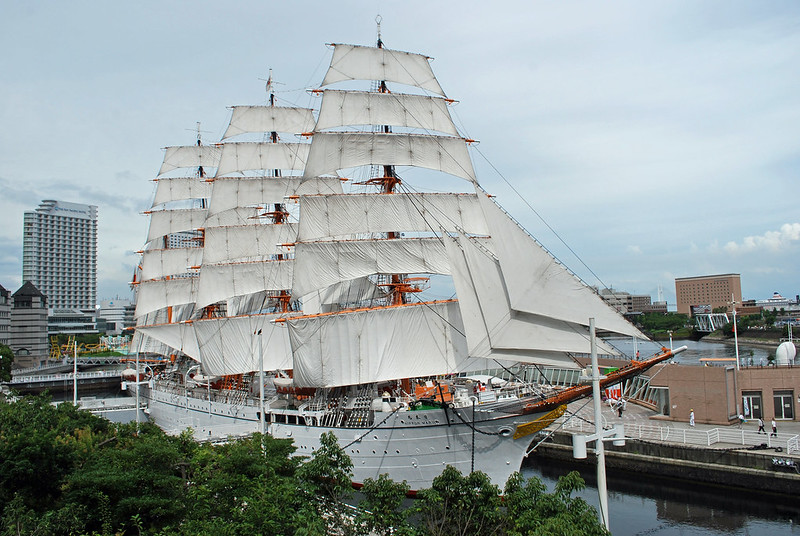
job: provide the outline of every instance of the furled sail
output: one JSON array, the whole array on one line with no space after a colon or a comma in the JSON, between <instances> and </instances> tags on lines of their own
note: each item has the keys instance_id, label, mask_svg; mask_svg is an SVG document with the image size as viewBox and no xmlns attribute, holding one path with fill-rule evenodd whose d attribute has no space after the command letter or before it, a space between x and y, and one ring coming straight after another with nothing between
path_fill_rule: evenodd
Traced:
<instances>
[{"instance_id":1,"label":"furled sail","mask_svg":"<svg viewBox=\"0 0 800 536\"><path fill-rule=\"evenodd\" d=\"M290 340L294 357L293 365L295 385L327 387L365 383L401 378L417 377L488 368L486 360L468 358L458 308L455 302L433 302L410 305L292 318L288 319Z\"/></svg>"},{"instance_id":2,"label":"furled sail","mask_svg":"<svg viewBox=\"0 0 800 536\"><path fill-rule=\"evenodd\" d=\"M476 179L467 148L466 140L455 137L397 133L331 132L319 132L314 134L304 174L305 179L333 173L338 170L367 165L382 165L413 166L441 171L474 182Z\"/></svg>"},{"instance_id":3,"label":"furled sail","mask_svg":"<svg viewBox=\"0 0 800 536\"><path fill-rule=\"evenodd\" d=\"M590 288L584 284L546 251L488 197L484 195L479 197L489 226L508 292L511 308L523 312L550 317L586 326L590 317L595 318L596 328L643 339L648 338L606 303Z\"/></svg>"},{"instance_id":4,"label":"furled sail","mask_svg":"<svg viewBox=\"0 0 800 536\"><path fill-rule=\"evenodd\" d=\"M469 234L488 235L489 231L476 195L470 194L440 193L378 194L380 193L319 196L303 196L300 200L300 217L298 239L304 241L361 233L400 232L463 231Z\"/></svg>"},{"instance_id":5,"label":"furled sail","mask_svg":"<svg viewBox=\"0 0 800 536\"><path fill-rule=\"evenodd\" d=\"M165 154L163 162L158 174L160 176L168 172L181 168L200 168L198 167L212 168L218 165L220 157L220 151L219 147L212 145L191 145L189 146L173 146L165 148Z\"/></svg>"},{"instance_id":6,"label":"furled sail","mask_svg":"<svg viewBox=\"0 0 800 536\"><path fill-rule=\"evenodd\" d=\"M222 138L223 140L243 134L250 133L278 132L297 133L309 132L314 127L314 118L311 109L303 108L276 106L249 106L232 106L232 116L228 127Z\"/></svg>"},{"instance_id":7,"label":"furled sail","mask_svg":"<svg viewBox=\"0 0 800 536\"><path fill-rule=\"evenodd\" d=\"M329 68L321 85L324 86L347 80L389 81L417 87L444 96L444 92L435 77L430 66L428 57L423 55L381 48L342 44L334 44L334 51Z\"/></svg>"},{"instance_id":8,"label":"furled sail","mask_svg":"<svg viewBox=\"0 0 800 536\"><path fill-rule=\"evenodd\" d=\"M284 170L300 170L304 169L310 146L308 143L280 143L258 142L224 143L223 145L216 176L221 177L229 174L255 170L275 169Z\"/></svg>"},{"instance_id":9,"label":"furled sail","mask_svg":"<svg viewBox=\"0 0 800 536\"><path fill-rule=\"evenodd\" d=\"M460 136L448 111L446 100L442 98L408 94L350 91L331 90L323 90L323 97L315 129L317 132L337 127L357 125L386 125L420 129L427 131L435 131L454 136Z\"/></svg>"},{"instance_id":10,"label":"furled sail","mask_svg":"<svg viewBox=\"0 0 800 536\"><path fill-rule=\"evenodd\" d=\"M298 195L304 195L342 193L341 180L335 177L320 177L303 180L299 177L285 176L283 177L223 177L214 179L209 204L209 214L214 214L234 208L257 204L278 203L283 203L286 197Z\"/></svg>"}]
</instances>

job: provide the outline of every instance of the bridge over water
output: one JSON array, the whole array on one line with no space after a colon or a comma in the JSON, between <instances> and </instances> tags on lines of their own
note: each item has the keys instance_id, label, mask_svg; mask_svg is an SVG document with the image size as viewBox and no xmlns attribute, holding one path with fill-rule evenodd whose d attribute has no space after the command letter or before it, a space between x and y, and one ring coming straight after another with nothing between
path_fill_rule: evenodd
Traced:
<instances>
[{"instance_id":1,"label":"bridge over water","mask_svg":"<svg viewBox=\"0 0 800 536\"><path fill-rule=\"evenodd\" d=\"M710 333L718 329L720 329L729 322L727 314L723 313L709 313L705 314L695 314L696 325L696 329L701 332Z\"/></svg>"}]
</instances>

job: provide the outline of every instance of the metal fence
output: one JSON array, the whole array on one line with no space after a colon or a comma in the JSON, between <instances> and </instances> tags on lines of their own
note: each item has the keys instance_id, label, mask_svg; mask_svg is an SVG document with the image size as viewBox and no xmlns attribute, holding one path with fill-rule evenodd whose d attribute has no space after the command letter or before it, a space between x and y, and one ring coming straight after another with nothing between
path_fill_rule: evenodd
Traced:
<instances>
[{"instance_id":1,"label":"metal fence","mask_svg":"<svg viewBox=\"0 0 800 536\"><path fill-rule=\"evenodd\" d=\"M744 430L721 428L701 429L665 426L634 424L624 424L626 438L687 445L708 446L717 445L721 447L746 447L766 444L768 448L780 447L788 454L800 454L800 435L781 434L773 435ZM556 425L560 425L564 431L575 433L594 433L595 428L594 424L574 416L557 422Z\"/></svg>"}]
</instances>

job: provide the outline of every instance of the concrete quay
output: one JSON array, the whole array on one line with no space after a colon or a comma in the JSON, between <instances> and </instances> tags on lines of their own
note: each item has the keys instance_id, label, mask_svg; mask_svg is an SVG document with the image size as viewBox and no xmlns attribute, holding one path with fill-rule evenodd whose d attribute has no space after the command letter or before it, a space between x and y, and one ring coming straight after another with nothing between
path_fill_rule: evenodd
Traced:
<instances>
[{"instance_id":1,"label":"concrete quay","mask_svg":"<svg viewBox=\"0 0 800 536\"><path fill-rule=\"evenodd\" d=\"M693 427L686 423L653 419L657 414L649 409L629 402L621 418L607 403L602 406L603 427L624 424L626 443L624 447L615 447L609 442L604 443L608 471L623 471L707 484L728 486L770 493L790 493L794 496L800 487L800 421L777 421L778 436L771 435L770 422L765 422L766 434L757 432L757 420L728 426L697 424ZM572 455L572 434L594 434L594 415L591 398L569 404L566 415L548 429L553 435L536 447L530 456L540 459L554 459L572 463L596 464L594 449L588 448L589 456L584 460L575 460Z\"/></svg>"}]
</instances>

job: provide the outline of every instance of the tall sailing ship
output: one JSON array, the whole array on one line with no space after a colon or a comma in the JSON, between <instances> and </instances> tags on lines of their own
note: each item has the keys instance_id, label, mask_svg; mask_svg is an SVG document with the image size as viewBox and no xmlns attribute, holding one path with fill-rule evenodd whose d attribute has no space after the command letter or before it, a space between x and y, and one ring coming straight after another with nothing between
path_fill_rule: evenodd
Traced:
<instances>
[{"instance_id":1,"label":"tall sailing ship","mask_svg":"<svg viewBox=\"0 0 800 536\"><path fill-rule=\"evenodd\" d=\"M527 453L534 434L563 413L567 401L589 394L588 386L563 389L521 381L512 374L523 364L576 368L575 355L590 353L590 317L600 330L640 338L646 337L553 257L481 188L469 155L470 140L461 136L451 117L449 100L433 73L428 56L385 48L379 36L377 46L334 44L331 63L319 88L311 92L320 99L318 110L277 105L270 78L266 106L233 106L231 121L220 142L179 147L168 147L158 177L147 242L136 278L137 349L143 354L157 352L173 360L164 370L146 369L153 381L137 386L151 420L171 433L190 428L198 439L218 439L261 431L294 441L299 455L312 455L323 433L333 432L354 462L354 483L385 473L415 490L427 487L447 464L466 472L480 469L501 486ZM672 356L666 349L652 359L624 367L604 382L616 383ZM497 368L508 372L504 381L478 374ZM613 347L599 340L599 353L615 354ZM452 298L431 299L438 292Z\"/></svg>"}]
</instances>

